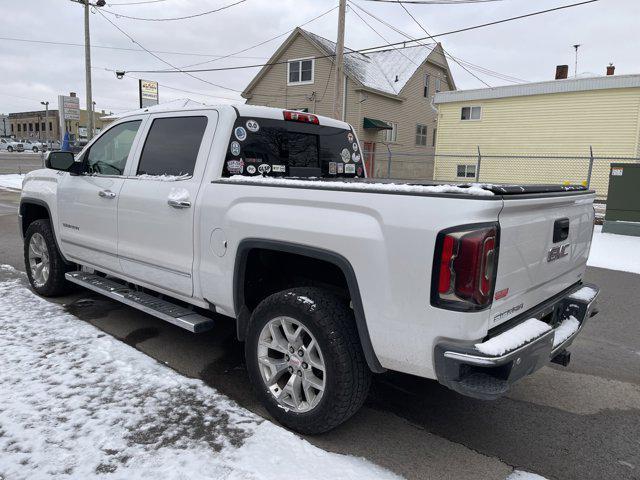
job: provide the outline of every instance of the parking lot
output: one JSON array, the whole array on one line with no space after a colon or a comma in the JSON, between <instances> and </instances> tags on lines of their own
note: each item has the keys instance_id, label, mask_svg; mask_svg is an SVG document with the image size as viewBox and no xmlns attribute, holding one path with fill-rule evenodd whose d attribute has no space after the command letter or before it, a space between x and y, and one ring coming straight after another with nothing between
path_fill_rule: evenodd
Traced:
<instances>
[{"instance_id":1,"label":"parking lot","mask_svg":"<svg viewBox=\"0 0 640 480\"><path fill-rule=\"evenodd\" d=\"M463 397L433 382L410 376L390 373L377 377L366 405L352 420L330 433L307 440L328 451L363 457L409 479L439 478L462 478L505 479L514 468L536 473L550 479L640 478L640 332L638 322L640 275L590 267L585 280L601 285L600 314L587 326L572 348L572 362L569 367L549 366L521 382L503 399L490 403ZM199 335L194 335L138 311L85 291L58 300L72 314L188 377L198 378L259 415L268 416L251 393L243 363L242 345L235 340L233 322L220 316L215 330ZM16 216L19 199L18 193L0 190L0 262L24 271ZM15 173L15 168L36 168L40 156L16 154L0 160L0 167Z\"/></svg>"}]
</instances>

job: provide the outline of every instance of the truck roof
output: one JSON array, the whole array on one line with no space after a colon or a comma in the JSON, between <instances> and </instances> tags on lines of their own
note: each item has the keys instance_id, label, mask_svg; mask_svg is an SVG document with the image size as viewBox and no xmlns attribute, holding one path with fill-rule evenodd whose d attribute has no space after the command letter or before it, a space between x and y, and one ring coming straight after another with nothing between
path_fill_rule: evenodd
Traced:
<instances>
[{"instance_id":1,"label":"truck roof","mask_svg":"<svg viewBox=\"0 0 640 480\"><path fill-rule=\"evenodd\" d=\"M105 119L120 119L147 113L162 113L211 110L227 110L234 109L239 116L246 117L268 118L271 119L283 120L283 112L288 110L287 109L254 105L240 104L227 104L207 105L189 100L177 100L161 104L103 117ZM329 117L314 114L319 120L321 125L347 129L350 129L349 124Z\"/></svg>"}]
</instances>

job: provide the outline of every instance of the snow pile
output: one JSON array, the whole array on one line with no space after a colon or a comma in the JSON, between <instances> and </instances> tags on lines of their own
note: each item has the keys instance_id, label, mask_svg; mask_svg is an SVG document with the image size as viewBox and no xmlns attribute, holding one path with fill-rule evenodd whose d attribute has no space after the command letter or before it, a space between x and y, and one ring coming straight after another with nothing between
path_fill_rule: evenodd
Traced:
<instances>
[{"instance_id":1,"label":"snow pile","mask_svg":"<svg viewBox=\"0 0 640 480\"><path fill-rule=\"evenodd\" d=\"M508 476L506 480L546 480L546 478L536 474L519 470L514 470L513 473Z\"/></svg>"},{"instance_id":2,"label":"snow pile","mask_svg":"<svg viewBox=\"0 0 640 480\"><path fill-rule=\"evenodd\" d=\"M555 330L554 335L554 342L553 344L554 348L559 345L565 341L574 334L580 328L580 323L575 317L571 316L567 319L563 320L559 327Z\"/></svg>"},{"instance_id":3,"label":"snow pile","mask_svg":"<svg viewBox=\"0 0 640 480\"><path fill-rule=\"evenodd\" d=\"M0 188L4 188L18 190L22 190L22 182L25 176L17 174L4 174L0 176Z\"/></svg>"},{"instance_id":4,"label":"snow pile","mask_svg":"<svg viewBox=\"0 0 640 480\"><path fill-rule=\"evenodd\" d=\"M326 452L242 408L197 380L186 378L112 337L64 312L62 307L39 298L27 288L24 275L7 266L0 266L0 273L6 280L0 283L0 386L0 478L34 480L56 478L86 479L100 477L134 480L143 478L176 479L278 479L295 474L301 464L315 479L396 479L394 475L361 459Z\"/></svg>"},{"instance_id":5,"label":"snow pile","mask_svg":"<svg viewBox=\"0 0 640 480\"><path fill-rule=\"evenodd\" d=\"M598 292L594 289L590 287L586 286L573 293L567 298L569 298L586 302L589 302L594 299Z\"/></svg>"},{"instance_id":6,"label":"snow pile","mask_svg":"<svg viewBox=\"0 0 640 480\"><path fill-rule=\"evenodd\" d=\"M172 188L169 193L168 198L169 201L182 202L188 202L190 199L190 194L188 190L183 188Z\"/></svg>"},{"instance_id":7,"label":"snow pile","mask_svg":"<svg viewBox=\"0 0 640 480\"><path fill-rule=\"evenodd\" d=\"M590 266L623 271L640 274L640 237L627 236L608 233L602 233L602 226L596 225L594 231L590 255L587 264Z\"/></svg>"},{"instance_id":8,"label":"snow pile","mask_svg":"<svg viewBox=\"0 0 640 480\"><path fill-rule=\"evenodd\" d=\"M535 318L531 318L511 329L483 343L475 344L476 349L482 353L493 356L500 356L519 347L551 330L549 325Z\"/></svg>"},{"instance_id":9,"label":"snow pile","mask_svg":"<svg viewBox=\"0 0 640 480\"><path fill-rule=\"evenodd\" d=\"M480 184L472 184L468 187L462 187L454 185L428 185L406 184L363 182L352 182L330 181L318 179L314 180L303 180L287 178L267 177L253 177L238 175L227 178L222 178L217 181L219 183L239 183L260 184L272 186L299 187L309 187L332 190L359 190L371 192L420 193L452 193L482 196L492 196L494 195L491 191L485 190Z\"/></svg>"}]
</instances>

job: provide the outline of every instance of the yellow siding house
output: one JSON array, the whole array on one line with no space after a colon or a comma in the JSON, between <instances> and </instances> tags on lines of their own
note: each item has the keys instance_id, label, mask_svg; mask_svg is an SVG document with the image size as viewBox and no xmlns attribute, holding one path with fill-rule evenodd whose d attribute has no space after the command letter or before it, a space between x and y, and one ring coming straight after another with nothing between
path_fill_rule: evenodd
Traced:
<instances>
[{"instance_id":1,"label":"yellow siding house","mask_svg":"<svg viewBox=\"0 0 640 480\"><path fill-rule=\"evenodd\" d=\"M640 156L640 75L611 76L577 78L473 90L444 92L436 94L434 101L438 108L438 128L434 180L474 180L477 173L481 182L508 183L584 183L590 178L590 185L601 197L606 195L610 161L629 161Z\"/></svg>"}]
</instances>

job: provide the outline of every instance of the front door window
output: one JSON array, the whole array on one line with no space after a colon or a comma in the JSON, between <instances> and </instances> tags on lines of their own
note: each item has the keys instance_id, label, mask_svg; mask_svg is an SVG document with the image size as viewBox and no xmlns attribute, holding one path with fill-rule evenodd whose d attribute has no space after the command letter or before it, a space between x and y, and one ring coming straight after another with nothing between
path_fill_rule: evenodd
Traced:
<instances>
[{"instance_id":1,"label":"front door window","mask_svg":"<svg viewBox=\"0 0 640 480\"><path fill-rule=\"evenodd\" d=\"M136 135L142 120L136 120L117 125L107 131L91 146L84 159L85 171L90 174L115 175L123 175L129 153L131 149Z\"/></svg>"}]
</instances>

